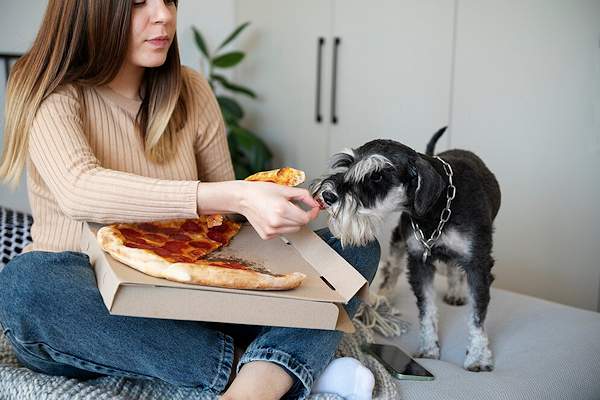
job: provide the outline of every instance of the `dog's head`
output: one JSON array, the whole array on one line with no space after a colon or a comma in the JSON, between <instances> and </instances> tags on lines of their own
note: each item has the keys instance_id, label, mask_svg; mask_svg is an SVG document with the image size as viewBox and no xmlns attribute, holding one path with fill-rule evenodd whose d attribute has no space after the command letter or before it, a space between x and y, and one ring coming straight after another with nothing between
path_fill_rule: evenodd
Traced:
<instances>
[{"instance_id":1,"label":"dog's head","mask_svg":"<svg viewBox=\"0 0 600 400\"><path fill-rule=\"evenodd\" d=\"M341 240L342 245L363 245L374 239L377 228L390 212L400 211L419 216L425 215L439 197L444 187L444 181L440 175L423 156L401 143L390 140L373 140L356 149L347 149L331 156L329 170L326 174L312 182L310 186L311 195L330 213L329 227L333 235Z\"/></svg>"}]
</instances>

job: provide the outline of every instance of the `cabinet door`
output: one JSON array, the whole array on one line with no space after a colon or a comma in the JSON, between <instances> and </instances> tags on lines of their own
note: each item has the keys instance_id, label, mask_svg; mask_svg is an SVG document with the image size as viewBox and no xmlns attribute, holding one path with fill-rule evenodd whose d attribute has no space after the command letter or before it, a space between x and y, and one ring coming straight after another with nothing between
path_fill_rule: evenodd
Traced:
<instances>
[{"instance_id":1,"label":"cabinet door","mask_svg":"<svg viewBox=\"0 0 600 400\"><path fill-rule=\"evenodd\" d=\"M400 141L420 151L424 151L427 142L435 131L449 122L450 87L454 14L454 0L375 0L367 2L363 0L334 0L334 36L340 38L337 64L337 124L332 125L330 151L337 151L343 147L355 147L375 138L388 138Z\"/></svg>"},{"instance_id":2,"label":"cabinet door","mask_svg":"<svg viewBox=\"0 0 600 400\"><path fill-rule=\"evenodd\" d=\"M599 182L600 160L600 2L584 0L558 1L534 0L507 2L503 1L460 0L459 4L456 53L456 72L453 113L452 146L476 151L498 177L502 193L502 203L496 223L495 248L497 279L494 283L500 287L594 310L598 306L600 214L600 186Z\"/></svg>"},{"instance_id":3,"label":"cabinet door","mask_svg":"<svg viewBox=\"0 0 600 400\"><path fill-rule=\"evenodd\" d=\"M323 103L326 89L325 72L329 67L326 55L330 46L331 2L320 0L256 0L248 1L240 0L236 3L237 23L252 21L250 26L240 42L240 47L247 51L247 57L237 71L237 81L256 90L259 99L242 101L248 116L244 122L264 139L274 153L274 168L286 165L305 170L308 182L322 174L328 155L327 141L329 127L327 123L316 121L316 100L318 40L322 36L325 40L322 49L322 63L321 114L325 111Z\"/></svg>"}]
</instances>

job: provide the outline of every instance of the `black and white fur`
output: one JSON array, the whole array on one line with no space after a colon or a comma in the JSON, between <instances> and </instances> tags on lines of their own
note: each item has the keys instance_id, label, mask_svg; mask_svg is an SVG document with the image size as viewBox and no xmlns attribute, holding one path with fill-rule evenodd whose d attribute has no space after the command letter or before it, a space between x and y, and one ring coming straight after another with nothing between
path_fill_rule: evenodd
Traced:
<instances>
[{"instance_id":1,"label":"black and white fur","mask_svg":"<svg viewBox=\"0 0 600 400\"><path fill-rule=\"evenodd\" d=\"M348 149L331 157L329 173L311 183L311 193L330 214L329 225L331 232L345 245L361 245L375 238L376 230L391 212L401 211L399 223L392 233L390 257L381 264L383 280L379 292L387 295L393 290L402 271L403 260L407 259L409 281L417 300L420 324L420 347L417 357L439 358L440 352L437 329L438 321L433 285L436 261L445 262L449 287L443 301L452 305L465 305L464 285L468 286L472 311L469 320L469 342L463 367L471 371L491 371L494 365L484 324L490 297L490 286L494 279L491 269L494 264L492 245L493 222L498 212L501 198L500 189L494 175L474 153L464 150L448 150L437 155L452 166L456 196L451 205L451 215L426 262L422 260L424 246L414 237L410 216L418 223L427 240L438 225L441 213L446 205L448 179L441 161L433 157L435 144L447 128L443 128L433 136L424 155L398 142L390 140L373 140L356 149Z\"/></svg>"}]
</instances>

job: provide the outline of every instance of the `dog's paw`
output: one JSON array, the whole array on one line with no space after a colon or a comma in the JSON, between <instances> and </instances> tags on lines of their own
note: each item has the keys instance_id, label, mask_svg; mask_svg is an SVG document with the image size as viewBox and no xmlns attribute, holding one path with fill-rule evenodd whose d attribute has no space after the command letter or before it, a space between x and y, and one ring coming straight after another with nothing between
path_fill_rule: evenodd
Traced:
<instances>
[{"instance_id":1,"label":"dog's paw","mask_svg":"<svg viewBox=\"0 0 600 400\"><path fill-rule=\"evenodd\" d=\"M464 367L465 369L472 372L489 372L493 371L495 365L491 364L481 364L477 362L472 364L466 365Z\"/></svg>"},{"instance_id":2,"label":"dog's paw","mask_svg":"<svg viewBox=\"0 0 600 400\"><path fill-rule=\"evenodd\" d=\"M440 358L440 350L439 346L435 346L427 349L421 349L416 353L412 356L415 358L438 359Z\"/></svg>"},{"instance_id":3,"label":"dog's paw","mask_svg":"<svg viewBox=\"0 0 600 400\"><path fill-rule=\"evenodd\" d=\"M447 294L443 296L443 300L446 304L456 306L461 306L465 304L466 304L466 298L461 296L456 296Z\"/></svg>"},{"instance_id":4,"label":"dog's paw","mask_svg":"<svg viewBox=\"0 0 600 400\"><path fill-rule=\"evenodd\" d=\"M486 371L488 372L493 371L494 367L493 357L492 356L491 351L488 349L476 354L467 350L466 357L464 363L464 369L473 372L482 372Z\"/></svg>"}]
</instances>

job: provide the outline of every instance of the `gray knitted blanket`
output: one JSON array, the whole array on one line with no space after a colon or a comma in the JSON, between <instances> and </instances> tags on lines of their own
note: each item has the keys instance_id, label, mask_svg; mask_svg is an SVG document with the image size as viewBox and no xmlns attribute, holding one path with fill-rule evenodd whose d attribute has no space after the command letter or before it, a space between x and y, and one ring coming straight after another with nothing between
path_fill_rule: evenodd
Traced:
<instances>
[{"instance_id":1,"label":"gray knitted blanket","mask_svg":"<svg viewBox=\"0 0 600 400\"><path fill-rule=\"evenodd\" d=\"M84 381L58 376L51 376L34 372L20 365L13 352L7 339L0 332L0 400L35 400L58 399L81 400L161 400L165 399L178 400L212 400L216 397L200 390L178 387L156 381L128 379L108 376ZM334 358L349 356L357 359L373 372L375 379L374 399L378 400L399 399L400 397L392 377L377 360L361 351L360 346L366 342L373 342L375 330L385 336L399 336L408 329L408 324L399 318L400 312L390 305L385 297L372 295L372 304L361 303L353 321L356 331L352 334L345 333ZM311 395L308 400L344 400L339 395L320 393Z\"/></svg>"}]
</instances>

